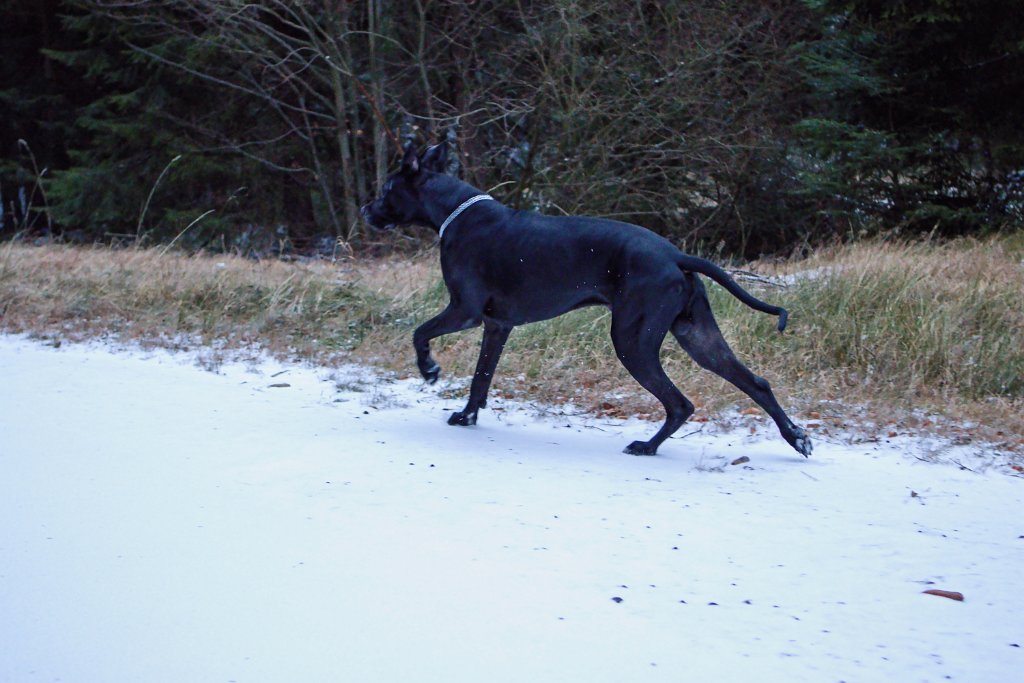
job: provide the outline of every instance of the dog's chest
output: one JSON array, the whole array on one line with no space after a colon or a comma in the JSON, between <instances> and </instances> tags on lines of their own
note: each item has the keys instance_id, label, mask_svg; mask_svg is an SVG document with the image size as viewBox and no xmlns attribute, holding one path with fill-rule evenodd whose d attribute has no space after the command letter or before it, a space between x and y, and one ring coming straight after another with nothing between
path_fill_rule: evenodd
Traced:
<instances>
[{"instance_id":1,"label":"dog's chest","mask_svg":"<svg viewBox=\"0 0 1024 683\"><path fill-rule=\"evenodd\" d=\"M478 309L483 315L508 324L515 325L548 319L582 306L608 303L611 283L592 267L573 268L563 259L505 252L500 254L481 255L471 263L463 263L458 259L446 259L443 268L446 284L453 297Z\"/></svg>"}]
</instances>

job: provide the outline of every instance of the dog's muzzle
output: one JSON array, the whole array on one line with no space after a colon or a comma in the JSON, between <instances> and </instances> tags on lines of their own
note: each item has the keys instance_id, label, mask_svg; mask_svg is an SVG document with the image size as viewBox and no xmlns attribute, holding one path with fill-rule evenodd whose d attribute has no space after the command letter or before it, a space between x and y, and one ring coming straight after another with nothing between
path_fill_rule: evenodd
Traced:
<instances>
[{"instance_id":1,"label":"dog's muzzle","mask_svg":"<svg viewBox=\"0 0 1024 683\"><path fill-rule=\"evenodd\" d=\"M374 212L373 208L374 202L361 206L360 213L364 221L370 226L375 229L391 230L396 227L395 223L387 221Z\"/></svg>"}]
</instances>

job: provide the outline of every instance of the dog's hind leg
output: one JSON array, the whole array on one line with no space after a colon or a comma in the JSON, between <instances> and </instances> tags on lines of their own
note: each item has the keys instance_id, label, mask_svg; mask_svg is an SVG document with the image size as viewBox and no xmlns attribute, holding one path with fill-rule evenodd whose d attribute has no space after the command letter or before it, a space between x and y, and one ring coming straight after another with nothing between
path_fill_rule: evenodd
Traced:
<instances>
[{"instance_id":1,"label":"dog's hind leg","mask_svg":"<svg viewBox=\"0 0 1024 683\"><path fill-rule=\"evenodd\" d=\"M812 441L803 430L792 422L778 403L767 381L751 372L735 355L722 335L711 310L705 293L701 290L691 299L688 312L679 316L673 324L671 330L678 342L700 366L717 374L747 394L772 417L786 441L806 458L812 451Z\"/></svg>"},{"instance_id":2,"label":"dog's hind leg","mask_svg":"<svg viewBox=\"0 0 1024 683\"><path fill-rule=\"evenodd\" d=\"M494 372L512 327L499 325L490 321L485 321L480 354L471 385L470 394L466 407L461 411L453 413L447 422L451 425L459 425L468 426L476 423L478 410L486 406L486 400Z\"/></svg>"},{"instance_id":3,"label":"dog's hind leg","mask_svg":"<svg viewBox=\"0 0 1024 683\"><path fill-rule=\"evenodd\" d=\"M437 381L440 373L440 367L430 354L430 341L439 336L464 330L480 324L480 318L467 313L459 307L449 302L448 307L438 315L419 326L414 332L413 339L418 369L425 380L431 384Z\"/></svg>"},{"instance_id":4,"label":"dog's hind leg","mask_svg":"<svg viewBox=\"0 0 1024 683\"><path fill-rule=\"evenodd\" d=\"M654 455L658 447L687 420L694 411L694 406L670 380L660 363L660 347L675 312L658 311L647 315L630 315L628 320L625 314L613 313L611 336L618 358L633 377L662 403L666 411L666 421L650 441L635 441L624 449L625 453L635 455Z\"/></svg>"}]
</instances>

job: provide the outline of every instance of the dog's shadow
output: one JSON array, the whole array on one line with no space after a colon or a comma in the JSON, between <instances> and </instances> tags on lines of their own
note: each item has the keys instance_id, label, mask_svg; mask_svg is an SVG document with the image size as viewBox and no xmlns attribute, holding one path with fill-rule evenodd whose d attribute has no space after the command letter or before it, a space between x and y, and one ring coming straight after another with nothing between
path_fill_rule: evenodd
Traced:
<instances>
[{"instance_id":1,"label":"dog's shadow","mask_svg":"<svg viewBox=\"0 0 1024 683\"><path fill-rule=\"evenodd\" d=\"M530 409L502 405L501 401L481 413L480 422L470 426L447 425L447 417L457 410L458 399L444 399L444 406L428 416L429 422L403 422L410 438L421 440L428 438L438 449L467 451L484 458L510 458L543 466L552 464L575 465L591 469L605 465L620 470L624 463L634 463L640 473L701 471L758 470L795 465L817 467L822 465L820 458L804 459L770 437L752 440L740 432L689 433L669 438L656 456L632 455L622 452L631 439L648 428L648 423L641 420L614 422L585 415L531 413Z\"/></svg>"}]
</instances>

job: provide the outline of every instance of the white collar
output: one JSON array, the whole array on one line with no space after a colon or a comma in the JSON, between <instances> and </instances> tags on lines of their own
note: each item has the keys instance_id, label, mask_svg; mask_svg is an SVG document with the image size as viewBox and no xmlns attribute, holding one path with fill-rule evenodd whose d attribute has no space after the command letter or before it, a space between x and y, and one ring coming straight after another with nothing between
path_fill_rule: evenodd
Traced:
<instances>
[{"instance_id":1,"label":"white collar","mask_svg":"<svg viewBox=\"0 0 1024 683\"><path fill-rule=\"evenodd\" d=\"M450 224L454 220L464 211L477 202L494 199L489 194L478 194L468 199L458 206L445 220L439 228L439 239L442 237L445 230Z\"/></svg>"}]
</instances>

